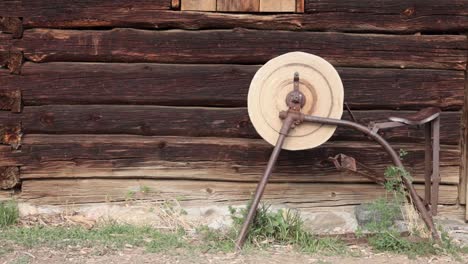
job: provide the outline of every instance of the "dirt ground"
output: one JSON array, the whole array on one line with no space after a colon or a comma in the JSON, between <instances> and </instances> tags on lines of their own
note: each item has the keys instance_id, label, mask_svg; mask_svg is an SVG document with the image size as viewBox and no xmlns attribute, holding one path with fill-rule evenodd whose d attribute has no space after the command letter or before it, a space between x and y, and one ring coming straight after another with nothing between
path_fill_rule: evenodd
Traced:
<instances>
[{"instance_id":1,"label":"dirt ground","mask_svg":"<svg viewBox=\"0 0 468 264\"><path fill-rule=\"evenodd\" d=\"M121 251L105 252L96 252L95 250L88 248L58 250L48 248L28 249L24 249L19 248L14 251L2 256L0 264L25 264L29 263L46 264L73 263L98 263L107 264L120 263L124 264L137 263L186 264L217 263L240 264L244 263L248 264L267 263L312 263L323 264L327 263L350 264L366 263L364 264L396 263L400 264L407 263L432 263L436 264L443 263L468 263L468 255L461 255L458 259L448 256L442 256L420 257L416 259L412 259L404 255L398 255L383 253L372 253L368 248L359 246L351 246L355 256L330 256L301 254L293 251L287 248L278 248L267 250L258 250L241 254L229 253L203 254L195 253L185 250L176 250L171 252L159 253L146 253L143 249L135 248L127 248Z\"/></svg>"}]
</instances>

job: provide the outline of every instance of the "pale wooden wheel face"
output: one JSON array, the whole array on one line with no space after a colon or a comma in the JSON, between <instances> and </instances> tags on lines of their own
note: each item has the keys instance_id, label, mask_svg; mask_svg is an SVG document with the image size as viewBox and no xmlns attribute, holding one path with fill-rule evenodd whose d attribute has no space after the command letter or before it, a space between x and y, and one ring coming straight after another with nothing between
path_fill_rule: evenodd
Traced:
<instances>
[{"instance_id":1,"label":"pale wooden wheel face","mask_svg":"<svg viewBox=\"0 0 468 264\"><path fill-rule=\"evenodd\" d=\"M280 111L288 110L285 100L288 93L293 90L293 79L295 71L300 73L300 91L305 95L306 101L302 109L303 114L340 119L342 115L344 94L342 82L338 74L332 65L320 57L302 52L291 52L272 59L257 71L251 83L248 96L248 110L250 118L257 132L270 144L275 145L283 122L278 116ZM327 141L334 133L336 126L304 123L291 130L282 149L293 150L302 150L316 147Z\"/></svg>"}]
</instances>

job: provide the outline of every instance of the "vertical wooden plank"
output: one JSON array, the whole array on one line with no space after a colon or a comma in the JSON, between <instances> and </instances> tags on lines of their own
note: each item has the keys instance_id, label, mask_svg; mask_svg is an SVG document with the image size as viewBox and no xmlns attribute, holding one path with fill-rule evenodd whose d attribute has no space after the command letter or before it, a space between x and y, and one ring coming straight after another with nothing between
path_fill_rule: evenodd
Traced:
<instances>
[{"instance_id":1,"label":"vertical wooden plank","mask_svg":"<svg viewBox=\"0 0 468 264\"><path fill-rule=\"evenodd\" d=\"M230 12L258 12L260 9L260 0L218 0L217 3L217 11Z\"/></svg>"},{"instance_id":2,"label":"vertical wooden plank","mask_svg":"<svg viewBox=\"0 0 468 264\"><path fill-rule=\"evenodd\" d=\"M299 13L304 13L305 7L304 0L296 0L296 12Z\"/></svg>"},{"instance_id":3,"label":"vertical wooden plank","mask_svg":"<svg viewBox=\"0 0 468 264\"><path fill-rule=\"evenodd\" d=\"M466 204L468 197L468 137L468 67L465 71L465 93L463 109L462 123L461 144L461 164L460 175L459 196L459 200L460 204ZM468 220L468 209L465 205L465 220ZM468 57L468 51L467 54Z\"/></svg>"},{"instance_id":4,"label":"vertical wooden plank","mask_svg":"<svg viewBox=\"0 0 468 264\"><path fill-rule=\"evenodd\" d=\"M216 11L216 0L181 0L181 10L194 11Z\"/></svg>"},{"instance_id":5,"label":"vertical wooden plank","mask_svg":"<svg viewBox=\"0 0 468 264\"><path fill-rule=\"evenodd\" d=\"M296 10L296 0L260 0L260 12L295 12Z\"/></svg>"}]
</instances>

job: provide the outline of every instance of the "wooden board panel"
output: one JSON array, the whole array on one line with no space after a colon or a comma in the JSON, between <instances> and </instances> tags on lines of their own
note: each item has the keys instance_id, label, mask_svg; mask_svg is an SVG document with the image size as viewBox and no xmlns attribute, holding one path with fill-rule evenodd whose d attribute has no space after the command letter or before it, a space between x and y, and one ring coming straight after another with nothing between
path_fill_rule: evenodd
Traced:
<instances>
[{"instance_id":1,"label":"wooden board panel","mask_svg":"<svg viewBox=\"0 0 468 264\"><path fill-rule=\"evenodd\" d=\"M217 11L228 12L258 12L259 10L260 0L217 0Z\"/></svg>"},{"instance_id":2,"label":"wooden board panel","mask_svg":"<svg viewBox=\"0 0 468 264\"><path fill-rule=\"evenodd\" d=\"M22 150L12 152L10 148L0 152L0 166L21 166L21 178L76 177L125 177L182 178L239 181L257 181L263 170L273 148L262 140L250 139L159 137L119 135L36 135L24 135ZM390 163L389 159L379 146L371 142L361 142L345 141L343 142L331 142L313 150L293 152L285 151L280 155L274 178L279 181L356 181L356 177L348 179L350 173L339 173L327 159L341 153L356 157L358 161L382 173ZM457 146L442 145L441 160L443 182L453 184L458 182L460 152ZM403 149L409 152L404 161L410 172L420 181L424 166L424 147L420 144L393 144L396 150Z\"/></svg>"},{"instance_id":3,"label":"wooden board panel","mask_svg":"<svg viewBox=\"0 0 468 264\"><path fill-rule=\"evenodd\" d=\"M394 67L403 68L466 69L466 36L447 35L441 36L434 35L414 36L401 35L397 36L311 32L232 30L186 31L149 31L130 29L115 29L107 31L86 31L34 29L25 31L22 39L14 44L24 52L25 58L35 62L61 61L146 62L179 63L226 63L257 64L264 63L275 56L292 51L302 51L312 53L323 57L336 66Z\"/></svg>"},{"instance_id":4,"label":"wooden board panel","mask_svg":"<svg viewBox=\"0 0 468 264\"><path fill-rule=\"evenodd\" d=\"M44 64L26 63L22 68L22 76L10 75L8 71L0 71L0 83L7 89L22 88L23 105L62 104L143 104L205 106L246 106L248 89L251 81L259 66L233 65L183 65L78 63L48 63ZM345 100L352 109L420 109L427 106L437 106L445 109L458 110L462 108L464 100L464 73L456 71L395 69L337 68L345 86Z\"/></svg>"},{"instance_id":5,"label":"wooden board panel","mask_svg":"<svg viewBox=\"0 0 468 264\"><path fill-rule=\"evenodd\" d=\"M216 11L216 4L217 0L181 0L181 10L203 11Z\"/></svg>"},{"instance_id":6,"label":"wooden board panel","mask_svg":"<svg viewBox=\"0 0 468 264\"><path fill-rule=\"evenodd\" d=\"M246 108L215 108L193 107L175 107L120 105L89 105L85 106L79 105L49 105L45 106L29 106L24 108L20 115L7 112L0 112L0 124L21 124L23 133L44 134L125 134L171 136L215 137L230 137L259 138L250 121ZM460 140L461 124L461 112L443 112L441 119L441 142L449 144L458 145ZM381 131L381 135L391 141L414 142L424 142L424 130L415 126L407 127ZM373 121L387 121L388 117L401 115L414 114L414 111L353 111L353 115L359 123L366 125ZM343 140L369 140L362 133L345 127L338 127L332 139ZM346 111L343 115L344 120L353 120Z\"/></svg>"},{"instance_id":7,"label":"wooden board panel","mask_svg":"<svg viewBox=\"0 0 468 264\"><path fill-rule=\"evenodd\" d=\"M183 206L205 205L234 205L244 204L251 198L251 194L255 189L256 183L240 183L205 181L180 181L148 180L112 180L90 179L88 180L29 180L23 182L21 199L36 204L71 204L119 201L132 199L161 200L178 198ZM267 187L262 201L277 204L286 204L301 208L352 205L368 202L384 195L383 187L371 184L305 184L283 183L269 183ZM440 191L440 204L455 204L457 200L456 186L450 186L442 185ZM421 193L422 185L416 185L417 190Z\"/></svg>"},{"instance_id":8,"label":"wooden board panel","mask_svg":"<svg viewBox=\"0 0 468 264\"><path fill-rule=\"evenodd\" d=\"M305 0L296 0L296 12L299 13L303 13L305 10Z\"/></svg>"},{"instance_id":9,"label":"wooden board panel","mask_svg":"<svg viewBox=\"0 0 468 264\"><path fill-rule=\"evenodd\" d=\"M295 12L296 10L296 0L260 0L260 11L263 12Z\"/></svg>"},{"instance_id":10,"label":"wooden board panel","mask_svg":"<svg viewBox=\"0 0 468 264\"><path fill-rule=\"evenodd\" d=\"M419 6L414 12L405 12L411 17L401 14L412 4L408 1L395 0L381 1L356 1L347 1L333 0L335 6L322 1L307 1L309 14L284 14L276 15L190 12L178 12L159 10L147 5L134 5L130 8L125 8L121 1L112 1L118 4L102 8L85 8L73 9L73 12L52 12L44 1L34 1L35 8L27 10L18 9L13 6L8 8L1 5L7 2L0 2L0 10L6 10L10 16L21 16L25 27L85 28L98 27L132 27L154 29L182 28L187 29L230 29L238 27L257 29L288 30L302 30L364 32L443 32L464 32L468 26L468 18L464 12L465 8L460 8L459 2L465 0L446 0L437 2L438 8L433 8L434 4L429 4L424 0L418 0ZM443 13L438 12L443 9Z\"/></svg>"}]
</instances>

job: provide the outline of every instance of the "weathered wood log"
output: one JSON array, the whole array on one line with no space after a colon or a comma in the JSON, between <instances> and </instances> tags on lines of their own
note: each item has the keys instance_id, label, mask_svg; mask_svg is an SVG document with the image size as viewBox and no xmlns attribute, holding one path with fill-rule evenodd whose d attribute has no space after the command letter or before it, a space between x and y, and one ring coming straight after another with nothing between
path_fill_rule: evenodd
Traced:
<instances>
[{"instance_id":1,"label":"weathered wood log","mask_svg":"<svg viewBox=\"0 0 468 264\"><path fill-rule=\"evenodd\" d=\"M4 112L0 112L0 124L22 123L23 133L42 134L128 134L160 136L226 137L260 138L249 119L247 108L216 108L194 107L173 107L151 106L121 105L47 105L45 106L29 106L24 108L21 115ZM460 142L461 122L461 112L442 112L441 121L441 142L456 145ZM424 142L424 130L415 126L410 126L379 131L387 140L407 142ZM388 121L388 117L416 113L412 111L381 111L353 111L353 115L360 124L367 125L372 121ZM355 130L339 126L332 139L341 140L369 140L363 134ZM349 113L345 112L342 119L352 120Z\"/></svg>"},{"instance_id":2,"label":"weathered wood log","mask_svg":"<svg viewBox=\"0 0 468 264\"><path fill-rule=\"evenodd\" d=\"M10 52L12 41L13 43L12 36L8 34L1 34L0 32L0 67L6 67L10 59Z\"/></svg>"},{"instance_id":3,"label":"weathered wood log","mask_svg":"<svg viewBox=\"0 0 468 264\"><path fill-rule=\"evenodd\" d=\"M75 13L79 13L94 9L103 11L108 10L114 10L129 11L135 8L140 8L150 10L169 10L171 7L171 0L47 0L43 1L31 0L17 0L13 1L0 1L0 16L20 17L49 16L52 18L56 15L72 15Z\"/></svg>"},{"instance_id":4,"label":"weathered wood log","mask_svg":"<svg viewBox=\"0 0 468 264\"><path fill-rule=\"evenodd\" d=\"M133 177L168 178L172 179L181 178L235 181L256 181L262 173L273 148L262 140L250 139L202 138L164 137L118 135L36 135L24 135L21 151L0 151L0 166L22 166L22 178L79 177ZM328 159L340 153L354 157L360 162L382 173L391 162L383 150L376 144L369 142L342 141L328 143L316 149L295 152L285 151L281 153L278 164L273 177L273 181L299 181L303 182L314 181L361 181L347 173L339 173ZM460 151L457 146L443 145L441 153L442 178L444 183L458 183ZM403 149L409 152L403 161L410 171L420 182L424 168L424 146L420 144L394 144L395 149Z\"/></svg>"},{"instance_id":5,"label":"weathered wood log","mask_svg":"<svg viewBox=\"0 0 468 264\"><path fill-rule=\"evenodd\" d=\"M23 133L20 121L12 119L6 121L4 120L3 119L0 128L0 143L3 144L9 145L14 149L18 149L21 145L21 141Z\"/></svg>"},{"instance_id":6,"label":"weathered wood log","mask_svg":"<svg viewBox=\"0 0 468 264\"><path fill-rule=\"evenodd\" d=\"M85 31L38 29L25 30L23 39L16 41L15 46L22 50L27 59L36 62L59 61L120 62L200 63L226 63L257 64L264 63L274 57L287 52L300 50L322 56L336 66L394 67L401 68L466 69L466 36L448 35L426 35L416 36L400 35L396 36L311 32L237 30L177 31L150 31L130 29L115 29L107 31Z\"/></svg>"},{"instance_id":7,"label":"weathered wood log","mask_svg":"<svg viewBox=\"0 0 468 264\"><path fill-rule=\"evenodd\" d=\"M5 201L9 201L13 199L14 197L14 191L12 190L1 190L0 188L0 202Z\"/></svg>"},{"instance_id":8,"label":"weathered wood log","mask_svg":"<svg viewBox=\"0 0 468 264\"><path fill-rule=\"evenodd\" d=\"M23 17L24 26L30 28L42 28L46 27L59 28L125 27L169 29L175 28L190 29L229 29L240 27L253 29L338 31L361 32L401 32L405 33L418 32L451 32L464 31L468 25L468 19L460 2L465 0L446 0L437 2L437 8L423 0L416 1L418 6L411 11L415 1L405 1L395 0L382 2L370 1L351 1L332 0L326 3L315 1L307 1L308 7L308 14L286 14L276 15L254 14L232 14L183 11L179 12L160 10L143 5L136 5L126 9L121 0L114 5L99 8L95 6L91 8L74 8L73 12L60 10L53 12L45 8L37 7L28 11L10 8L8 14ZM42 1L36 1L35 5L46 4ZM444 9L443 13L439 12L440 8Z\"/></svg>"},{"instance_id":9,"label":"weathered wood log","mask_svg":"<svg viewBox=\"0 0 468 264\"><path fill-rule=\"evenodd\" d=\"M11 189L15 187L19 182L20 178L20 172L18 167L0 167L0 189Z\"/></svg>"},{"instance_id":10,"label":"weathered wood log","mask_svg":"<svg viewBox=\"0 0 468 264\"><path fill-rule=\"evenodd\" d=\"M266 165L240 165L235 162L212 162L208 161L190 162L175 162L155 160L150 158L122 159L97 160L59 161L43 162L37 165L26 165L21 167L21 179L79 178L100 178L113 179L117 178L132 179L169 179L206 180L244 182L258 182ZM373 182L359 174L346 171L338 171L328 162L316 165L302 165L302 167L295 167L288 165L279 165L273 174L270 182L300 182L323 183L366 183ZM442 184L457 185L459 180L459 166L441 166ZM410 169L416 183L424 183L423 169L421 164ZM370 165L383 175L384 167L389 164L372 164ZM363 172L369 174L368 170Z\"/></svg>"},{"instance_id":11,"label":"weathered wood log","mask_svg":"<svg viewBox=\"0 0 468 264\"><path fill-rule=\"evenodd\" d=\"M206 106L245 106L249 85L259 66L233 65L183 65L99 63L47 63L43 64L25 63L22 68L21 76L10 75L7 71L0 71L0 81L3 87L10 89L21 87L24 105L59 104L144 104ZM345 100L352 109L418 109L428 106L436 106L445 109L457 110L462 108L464 97L464 73L457 71L397 69L337 68L345 86Z\"/></svg>"},{"instance_id":12,"label":"weathered wood log","mask_svg":"<svg viewBox=\"0 0 468 264\"><path fill-rule=\"evenodd\" d=\"M22 99L21 90L17 87L1 87L0 90L0 110L10 110L15 113L21 112L22 108Z\"/></svg>"},{"instance_id":13,"label":"weathered wood log","mask_svg":"<svg viewBox=\"0 0 468 264\"><path fill-rule=\"evenodd\" d=\"M11 33L13 38L21 38L22 36L23 30L23 26L22 19L18 17L0 17L0 31L3 33Z\"/></svg>"},{"instance_id":14,"label":"weathered wood log","mask_svg":"<svg viewBox=\"0 0 468 264\"><path fill-rule=\"evenodd\" d=\"M255 189L256 183L251 183L204 181L175 181L153 180L105 180L101 179L75 180L28 180L23 182L22 187L21 199L36 204L73 204L120 201L137 199L146 200L159 200L178 199L183 206L206 205L241 205L247 203ZM385 190L380 186L372 184L319 184L269 183L264 194L263 201L276 204L287 204L293 207L307 208L316 207L354 205L371 201L385 195ZM442 185L440 189L439 204L455 204L457 200L457 186ZM423 185L416 185L417 190L422 193Z\"/></svg>"}]
</instances>

